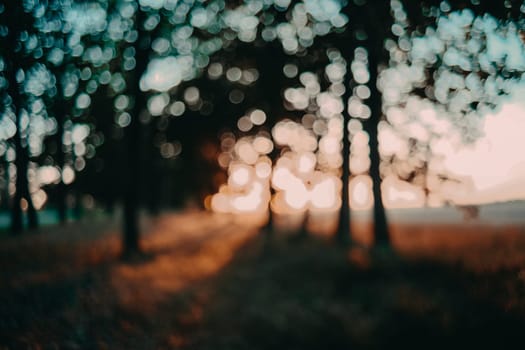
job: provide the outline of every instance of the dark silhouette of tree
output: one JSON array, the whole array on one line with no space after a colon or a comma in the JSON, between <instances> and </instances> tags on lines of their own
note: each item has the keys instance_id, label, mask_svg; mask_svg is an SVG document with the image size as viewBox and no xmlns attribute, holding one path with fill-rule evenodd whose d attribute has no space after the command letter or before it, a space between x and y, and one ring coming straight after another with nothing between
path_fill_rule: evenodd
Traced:
<instances>
[{"instance_id":1,"label":"dark silhouette of tree","mask_svg":"<svg viewBox=\"0 0 525 350\"><path fill-rule=\"evenodd\" d=\"M370 76L368 86L370 90L369 106L371 110L371 117L364 123L365 129L369 133L370 157L370 173L373 183L373 193L374 201L373 214L374 234L375 244L388 245L390 241L385 211L382 198L380 164L381 160L379 152L378 141L378 128L379 122L382 118L382 96L377 86L380 66L385 67L388 63L388 59L384 44L385 40L388 36L392 22L392 18L390 14L390 5L385 1L370 1L364 5L366 16L360 16L361 19L367 18L361 24L365 37L363 41L364 45L368 52L368 67Z\"/></svg>"},{"instance_id":2,"label":"dark silhouette of tree","mask_svg":"<svg viewBox=\"0 0 525 350\"><path fill-rule=\"evenodd\" d=\"M10 140L16 152L17 182L13 205L13 231L20 231L23 225L21 203L27 207L30 226L37 226L36 212L31 200L27 177L30 154L21 118L32 97L24 89L24 75L36 63L44 62L54 78L54 91L46 94L47 115L54 117L57 125L53 135L45 140L47 146L36 162L54 165L61 173L78 158L71 146L64 144L65 136L76 123L82 123L90 129L86 144L101 148L97 156L85 160L88 167L78 166L75 184L68 186L60 179L56 185L50 185L51 201L56 203L61 221L66 219L66 194L94 193L111 207L118 197L123 200L123 252L132 255L140 251L138 212L146 204L152 213L158 212L161 204L159 198L162 191L161 169L173 166L208 169L200 163L199 148L224 126L235 126L235 119L252 107L266 111L267 125L254 127L249 133L268 131L282 118L300 119L309 108L317 114L315 102L303 109L288 108L283 92L287 85L299 83L300 77L284 78L282 71L285 64L293 63L300 72L313 72L324 87L330 83L323 75L328 49L337 49L346 63L346 74L341 82L345 89L343 95L336 95L346 105L358 84L352 75L351 68L356 48L365 47L369 78L366 83L371 95L365 99L372 115L362 123L370 138L370 175L373 181L375 242L382 245L389 245L388 225L382 201L378 125L383 117L385 104L377 83L384 69L393 65L384 44L394 42L396 34L392 35L395 14L401 3L375 0L364 1L336 2L340 13L323 13L324 8L296 0L286 5L262 2L258 8L242 2L167 3L124 0L82 2L50 1L22 5L5 2L2 15L7 29L2 54L5 65L3 73L9 82L4 106L16 115L17 131ZM515 0L502 4L483 0L476 6L464 1L455 2L429 1L422 4L406 2L406 19L403 40L424 36L425 27L436 26L436 18L457 9L472 8L475 14L492 13L499 18L517 19L524 16ZM343 112L342 163L341 180L343 185L337 239L345 243L350 237L350 213L348 191L350 144L348 125L351 115L346 107ZM245 86L224 78L208 79L205 73L212 61L223 66L251 67L258 70L259 79ZM180 56L191 61L187 72L183 72L178 82L159 87L144 84L147 76L150 81L156 62L174 58L169 64L175 70L180 68ZM102 13L98 21L105 23L92 30L74 33L80 27L92 24L71 22L69 15L74 7L77 14L96 6ZM162 146L179 139L184 150L180 156L162 156ZM187 191L199 192L199 197L204 197L203 187L212 188L200 176L191 177ZM184 99L184 91L194 87L200 92L199 103L193 104ZM175 99L184 104L185 112L174 119L169 106ZM78 81L74 93L64 94L68 74ZM150 104L159 96L167 101L159 111L152 113ZM241 91L244 99L238 103L228 101L231 89ZM87 106L80 107L74 103L79 94L89 95ZM36 32L37 48L27 49L24 42ZM439 65L426 67L429 85ZM96 186L90 178L93 174L108 176ZM77 53L68 44L73 38L81 43ZM412 92L423 98L426 90L419 85ZM276 147L270 157L275 163L282 150ZM118 78L125 82L117 90L110 86ZM62 58L50 61L52 51L61 52ZM45 15L35 15L36 4L44 8ZM130 123L117 121L125 112ZM105 142L96 142L97 132L104 136ZM498 74L516 77L514 73L501 70ZM245 20L238 23L230 19L243 16ZM110 158L124 158L116 162Z\"/></svg>"},{"instance_id":3,"label":"dark silhouette of tree","mask_svg":"<svg viewBox=\"0 0 525 350\"><path fill-rule=\"evenodd\" d=\"M126 127L125 135L128 155L126 163L126 186L124 204L125 250L133 251L138 250L138 233L137 214L138 202L136 193L141 183L140 178L141 151L137 146L146 135L153 135L151 131L144 130L150 125L140 125L140 120L144 119L151 121L149 117L143 118L139 117L148 113L145 109L146 99L144 92L140 90L139 85L141 77L146 71L150 58L155 56L151 51L151 44L164 27L173 28L169 18L170 12L163 9L158 9L140 5L136 7L134 20L137 36L133 44L135 55L135 67L128 77L130 93L133 99L133 108L131 112L131 124ZM223 23L214 17L206 26L191 21L192 36L186 40L194 40L201 41L206 45L222 35L229 38L227 44L223 44L225 51L232 51L241 50L244 44L237 46L237 42L246 42L245 47L254 46L258 56L257 60L263 67L267 82L265 86L264 99L271 110L280 104L276 100L278 90L272 89L270 79L275 83L275 76L281 76L282 63L274 62L276 57L269 57L266 50L269 46L264 43L268 40L260 40L261 31L257 31L256 38L248 39L241 37L232 37L232 32L245 30L234 27L239 24L231 23ZM265 9L255 14L261 19L260 24L265 21L264 16L270 14L279 21L287 21L285 11L270 9L271 5L265 4ZM246 5L240 4L230 4L225 7L218 2L210 2L207 8L216 12L218 18L225 12L233 10ZM141 28L142 20L152 20L157 21L153 30ZM204 8L196 5L185 10L186 16L192 11L196 13ZM202 47L203 53L207 56L210 49ZM186 25L189 19L180 21ZM202 69L196 73L197 77L202 73ZM249 7L245 7L246 11L252 11ZM217 47L211 51L218 51Z\"/></svg>"},{"instance_id":4,"label":"dark silhouette of tree","mask_svg":"<svg viewBox=\"0 0 525 350\"><path fill-rule=\"evenodd\" d=\"M65 156L62 143L64 134L64 124L67 112L66 109L67 105L63 95L63 87L61 83L58 83L57 94L57 98L53 109L55 118L57 122L57 130L54 139L56 147L56 163L62 174L65 164ZM67 218L66 190L66 186L61 176L58 184L56 186L56 200L59 219L60 223L65 223ZM56 80L60 79L60 75L57 74L59 78Z\"/></svg>"},{"instance_id":5,"label":"dark silhouette of tree","mask_svg":"<svg viewBox=\"0 0 525 350\"><path fill-rule=\"evenodd\" d=\"M146 15L138 3L134 20L137 37L132 47L135 51L135 57L136 65L134 70L130 75L129 79L130 93L134 100L131 115L131 121L125 132L125 141L127 150L125 156L124 179L125 183L124 188L123 243L124 255L132 255L140 252L139 241L139 223L138 219L140 178L141 173L140 158L137 162L137 157L141 156L141 127L140 114L145 112L146 99L139 86L141 77L146 70L148 62L148 55L151 43L151 38L144 28L144 22Z\"/></svg>"},{"instance_id":6,"label":"dark silhouette of tree","mask_svg":"<svg viewBox=\"0 0 525 350\"><path fill-rule=\"evenodd\" d=\"M348 112L348 102L352 95L351 85L352 81L352 74L350 67L353 57L353 50L355 47L355 39L352 28L352 24L348 24L346 30L336 38L336 45L340 50L346 62L346 70L344 79L344 83L345 92L343 96L343 101L344 107L343 114L342 137L342 163L341 180L342 184L341 195L341 207L339 215L338 226L336 233L336 237L339 243L345 245L350 242L351 232L351 216L349 194L350 164L350 133L348 128L348 124L350 120L350 116ZM351 19L352 11L348 4L342 11Z\"/></svg>"},{"instance_id":7,"label":"dark silhouette of tree","mask_svg":"<svg viewBox=\"0 0 525 350\"><path fill-rule=\"evenodd\" d=\"M23 144L22 126L21 122L25 103L22 91L23 77L25 65L29 59L21 38L22 33L28 34L28 30L32 29L32 16L25 11L22 3L8 1L2 4L4 13L2 15L5 21L7 31L7 35L4 39L2 54L5 65L5 73L8 83L8 87L7 91L10 98L10 107L15 116L16 131L13 137L13 141L16 154L15 164L16 168L16 186L11 209L11 231L16 234L23 230L22 203L25 203L28 216L28 225L31 230L38 226L38 217L30 194L27 174L28 170L29 156L27 146ZM20 74L22 77L16 77Z\"/></svg>"}]
</instances>

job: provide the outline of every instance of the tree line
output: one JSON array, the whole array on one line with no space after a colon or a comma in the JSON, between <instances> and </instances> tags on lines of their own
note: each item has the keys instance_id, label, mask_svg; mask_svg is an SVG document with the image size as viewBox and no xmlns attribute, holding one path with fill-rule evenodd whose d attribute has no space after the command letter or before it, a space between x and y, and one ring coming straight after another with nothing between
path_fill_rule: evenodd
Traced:
<instances>
[{"instance_id":1,"label":"tree line","mask_svg":"<svg viewBox=\"0 0 525 350\"><path fill-rule=\"evenodd\" d=\"M144 204L156 213L163 187L171 184L181 197L188 180L194 192L206 179L193 180L180 169L185 166L199 166L195 156L202 155L206 137L236 124L236 117L251 107L265 110L268 125L274 125L286 114L299 119L307 112L319 116L319 109L287 108L283 96L286 84L299 81L299 75L286 77L282 69L290 63L300 71L314 72L326 84L327 50L336 49L341 55L344 74L340 83L345 90L336 94L342 105L341 165L339 170L342 186L338 241L349 242L350 220L348 189L352 138L347 126L351 119L358 119L369 136L369 173L372 179L374 231L376 243L389 245L388 227L381 193L382 163L399 164L397 176L411 182L429 172L430 137L421 138L388 119L393 108L405 109L413 101L443 112L468 143L478 137L475 122L463 122L474 114L498 106L498 97L510 93L525 71L523 59L524 4L520 1L427 1L422 3L394 0L252 1L96 0L36 0L20 2L4 0L0 4L0 99L0 153L4 178L2 205L10 204L12 233L23 232L23 214L26 210L29 229L39 226L35 198L44 196L56 206L61 223L66 221L70 198L75 198L78 206L85 191L110 208L119 200L123 207L123 253L132 255L140 250L138 211ZM378 140L380 123L389 123L420 161L410 164L398 154L381 155ZM367 107L365 118L349 114L349 100ZM402 81L391 78L404 72L417 78ZM351 69L360 58L366 72ZM360 85L369 91L364 98L355 92ZM354 57L358 48L364 49L365 57ZM493 48L502 42L515 49ZM177 171L175 180L166 178L166 173ZM276 150L268 156L275 162L278 156ZM430 130L433 139L441 136Z\"/></svg>"}]
</instances>

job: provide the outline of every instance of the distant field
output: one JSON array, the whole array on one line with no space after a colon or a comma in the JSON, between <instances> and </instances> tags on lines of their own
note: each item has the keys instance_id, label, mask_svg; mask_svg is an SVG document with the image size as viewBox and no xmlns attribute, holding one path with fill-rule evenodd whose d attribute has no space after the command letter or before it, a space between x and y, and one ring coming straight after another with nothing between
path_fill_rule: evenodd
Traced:
<instances>
[{"instance_id":1,"label":"distant field","mask_svg":"<svg viewBox=\"0 0 525 350\"><path fill-rule=\"evenodd\" d=\"M43 226L47 226L57 224L59 221L58 213L57 210L49 208L51 209L45 209L38 212L39 225ZM6 211L0 211L0 232L4 231L8 229L10 225L10 213ZM103 210L92 210L84 216L90 217L103 215ZM75 220L75 217L72 212L68 212L68 220ZM25 224L27 224L27 218L28 217L24 216Z\"/></svg>"},{"instance_id":2,"label":"distant field","mask_svg":"<svg viewBox=\"0 0 525 350\"><path fill-rule=\"evenodd\" d=\"M436 208L387 209L387 215L390 223L465 223L464 212L453 206ZM497 203L481 205L479 207L478 217L468 220L468 224L525 224L525 201L512 201L514 202ZM316 227L324 233L328 234L334 229L338 213L336 212L330 212L326 213L315 213L311 215L310 224ZM38 212L40 225L45 226L52 225L58 223L58 212L54 209L45 209ZM294 230L301 222L300 216L283 216L276 226L284 230L289 229ZM367 210L352 210L352 221L357 222L368 221L371 217L371 211ZM9 228L10 220L10 213L5 211L0 211L0 232L4 231ZM96 210L96 212L102 215L102 210ZM72 215L69 215L70 219L74 219Z\"/></svg>"}]
</instances>

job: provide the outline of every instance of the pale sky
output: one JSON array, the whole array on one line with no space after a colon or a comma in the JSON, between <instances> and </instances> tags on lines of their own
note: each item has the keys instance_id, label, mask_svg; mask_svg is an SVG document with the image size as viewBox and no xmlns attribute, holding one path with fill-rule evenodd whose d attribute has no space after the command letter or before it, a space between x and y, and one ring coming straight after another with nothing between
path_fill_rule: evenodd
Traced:
<instances>
[{"instance_id":1,"label":"pale sky","mask_svg":"<svg viewBox=\"0 0 525 350\"><path fill-rule=\"evenodd\" d=\"M515 94L494 113L487 115L483 121L483 130L485 135L475 143L473 147L466 147L458 151L446 155L444 164L449 172L472 179L473 188L460 195L452 193L446 194L460 202L488 202L521 199L525 198L525 142L525 107L523 89L519 89L519 95Z\"/></svg>"}]
</instances>

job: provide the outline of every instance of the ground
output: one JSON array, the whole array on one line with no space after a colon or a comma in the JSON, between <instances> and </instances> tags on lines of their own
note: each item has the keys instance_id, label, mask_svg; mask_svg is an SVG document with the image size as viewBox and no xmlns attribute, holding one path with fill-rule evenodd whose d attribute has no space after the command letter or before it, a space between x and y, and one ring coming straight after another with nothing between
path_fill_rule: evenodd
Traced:
<instances>
[{"instance_id":1,"label":"ground","mask_svg":"<svg viewBox=\"0 0 525 350\"><path fill-rule=\"evenodd\" d=\"M117 221L104 219L86 220L61 227L52 226L22 237L0 237L0 349L324 349L436 348L451 347L503 348L516 341L523 342L525 321L525 228L521 223L489 225L473 222L448 224L395 222L391 224L393 248L366 249L363 244L370 244L369 223L357 220L353 226L355 244L349 247L336 246L325 234L302 237L279 231L260 230L254 219L187 210L144 220L142 246L146 254L143 258L125 262L119 259L120 245Z\"/></svg>"}]
</instances>

